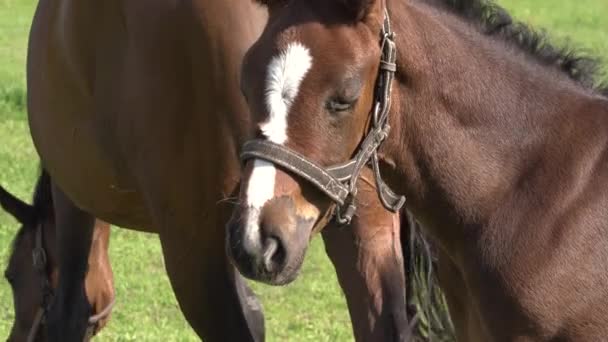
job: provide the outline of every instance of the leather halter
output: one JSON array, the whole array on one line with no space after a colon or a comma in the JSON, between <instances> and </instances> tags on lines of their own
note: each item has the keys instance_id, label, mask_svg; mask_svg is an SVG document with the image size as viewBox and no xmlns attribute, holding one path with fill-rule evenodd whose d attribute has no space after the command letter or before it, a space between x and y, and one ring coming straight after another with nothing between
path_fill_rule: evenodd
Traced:
<instances>
[{"instance_id":1,"label":"leather halter","mask_svg":"<svg viewBox=\"0 0 608 342\"><path fill-rule=\"evenodd\" d=\"M353 159L345 163L324 168L300 154L281 145L262 139L256 139L248 141L243 145L240 157L242 161L255 158L262 159L280 166L304 179L315 186L335 202L336 206L335 214L337 222L341 224L349 224L356 211L355 197L357 193L357 181L363 168L370 163L373 170L377 193L384 207L391 211L396 212L402 207L405 201L405 197L395 194L383 180L380 174L379 161L377 153L379 147L388 136L390 129L388 118L391 105L391 93L392 83L396 69L396 45L394 41L394 33L391 29L388 13L385 9L385 17L381 34L381 48L382 52L376 85L374 105L370 113L371 119L371 125L366 135L359 146Z\"/></svg>"},{"instance_id":2,"label":"leather halter","mask_svg":"<svg viewBox=\"0 0 608 342\"><path fill-rule=\"evenodd\" d=\"M42 223L37 225L35 235L35 246L32 251L33 265L36 270L42 279L41 286L43 296L41 305L36 312L33 323L28 334L27 342L34 342L41 328L45 323L46 317L54 296L54 292L47 273L48 260L46 251L43 244L43 234ZM103 319L109 316L115 303L115 297L99 314L90 317L83 341L88 341L97 333L99 322Z\"/></svg>"}]
</instances>

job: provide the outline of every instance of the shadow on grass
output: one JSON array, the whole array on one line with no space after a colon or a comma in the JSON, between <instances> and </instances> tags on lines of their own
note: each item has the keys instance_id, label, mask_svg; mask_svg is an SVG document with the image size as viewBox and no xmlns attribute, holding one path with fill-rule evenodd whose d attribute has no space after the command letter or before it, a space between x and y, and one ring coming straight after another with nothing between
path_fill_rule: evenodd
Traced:
<instances>
[{"instance_id":1,"label":"shadow on grass","mask_svg":"<svg viewBox=\"0 0 608 342\"><path fill-rule=\"evenodd\" d=\"M14 119L24 120L27 106L26 91L25 87L21 85L0 85L0 122L4 122L6 120L16 120Z\"/></svg>"}]
</instances>

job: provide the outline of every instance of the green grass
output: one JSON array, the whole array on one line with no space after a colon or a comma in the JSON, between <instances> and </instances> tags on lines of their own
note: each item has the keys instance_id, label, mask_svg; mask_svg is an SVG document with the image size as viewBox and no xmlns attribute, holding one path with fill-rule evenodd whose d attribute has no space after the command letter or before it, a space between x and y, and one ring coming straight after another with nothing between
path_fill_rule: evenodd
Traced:
<instances>
[{"instance_id":1,"label":"green grass","mask_svg":"<svg viewBox=\"0 0 608 342\"><path fill-rule=\"evenodd\" d=\"M181 315L166 277L157 236L116 229L112 232L111 253L118 299L110 325L99 336L98 341L156 340L177 341L197 340ZM333 270L324 253L320 239L316 239L307 257L301 277L292 285L280 289L254 283L254 288L263 301L267 320L268 341L342 341L353 340L344 299L337 285ZM37 157L32 145L25 119L25 79L24 74L27 37L35 3L31 0L0 0L0 182L22 198L29 198L37 171ZM559 41L569 39L598 55L608 56L608 27L605 23L608 16L608 3L604 0L579 0L574 2L563 0L504 0L499 2L511 10L517 18L534 25L548 28ZM0 280L0 339L7 335L12 321L12 299L7 283ZM0 263L0 267L4 269L10 242L16 230L16 223L4 213L0 213Z\"/></svg>"}]
</instances>

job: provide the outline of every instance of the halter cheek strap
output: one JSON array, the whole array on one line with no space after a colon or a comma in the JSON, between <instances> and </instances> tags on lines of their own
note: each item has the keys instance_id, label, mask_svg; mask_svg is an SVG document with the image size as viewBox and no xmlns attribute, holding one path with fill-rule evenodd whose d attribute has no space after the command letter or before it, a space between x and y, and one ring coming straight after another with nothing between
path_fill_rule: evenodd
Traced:
<instances>
[{"instance_id":1,"label":"halter cheek strap","mask_svg":"<svg viewBox=\"0 0 608 342\"><path fill-rule=\"evenodd\" d=\"M37 310L27 338L27 342L34 342L41 328L45 323L47 313L54 298L54 292L47 274L48 260L47 254L43 242L43 228L41 223L37 225L35 234L35 245L32 251L33 266L39 274L42 280L41 286L42 294L42 302L40 306ZM98 332L100 321L108 317L112 310L115 303L115 297L99 314L90 317L83 341L88 341Z\"/></svg>"},{"instance_id":2,"label":"halter cheek strap","mask_svg":"<svg viewBox=\"0 0 608 342\"><path fill-rule=\"evenodd\" d=\"M355 199L357 192L357 181L361 172L366 165L370 165L373 171L377 193L384 207L391 211L396 212L405 204L405 197L395 194L384 181L381 176L377 151L390 132L390 127L388 121L391 104L391 94L392 84L396 70L396 47L388 13L385 11L385 18L381 34L381 45L382 53L376 85L374 105L370 113L371 117L371 125L369 130L359 146L353 159L345 163L325 168L308 159L304 156L283 146L261 139L250 140L243 145L240 157L242 161L255 158L262 159L280 166L304 179L316 187L336 203L335 217L337 222L341 224L349 224L356 211Z\"/></svg>"}]
</instances>

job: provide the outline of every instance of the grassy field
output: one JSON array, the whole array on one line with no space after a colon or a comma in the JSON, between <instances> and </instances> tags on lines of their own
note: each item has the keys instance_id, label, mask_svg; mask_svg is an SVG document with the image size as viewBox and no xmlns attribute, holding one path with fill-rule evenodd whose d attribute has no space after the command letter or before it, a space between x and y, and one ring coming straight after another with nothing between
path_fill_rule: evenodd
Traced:
<instances>
[{"instance_id":1,"label":"grassy field","mask_svg":"<svg viewBox=\"0 0 608 342\"><path fill-rule=\"evenodd\" d=\"M111 257L113 262L118 300L111 323L96 340L103 341L187 341L197 339L182 317L165 274L157 236L116 229L112 232ZM352 341L349 320L344 300L322 246L321 240L317 238L307 256L302 276L291 286L276 288L254 284L255 291L262 298L267 319L267 335L269 341ZM0 0L0 183L19 196L29 199L37 168L37 157L32 145L25 119L24 77L27 36L35 2L31 0ZM608 0L504 0L499 2L510 9L517 18L537 26L546 28L560 40L570 40L598 55L608 56ZM8 285L3 279L0 283L0 339L7 336L12 320L12 300ZM16 230L16 223L4 213L0 214L0 268L4 269L10 242Z\"/></svg>"}]
</instances>

